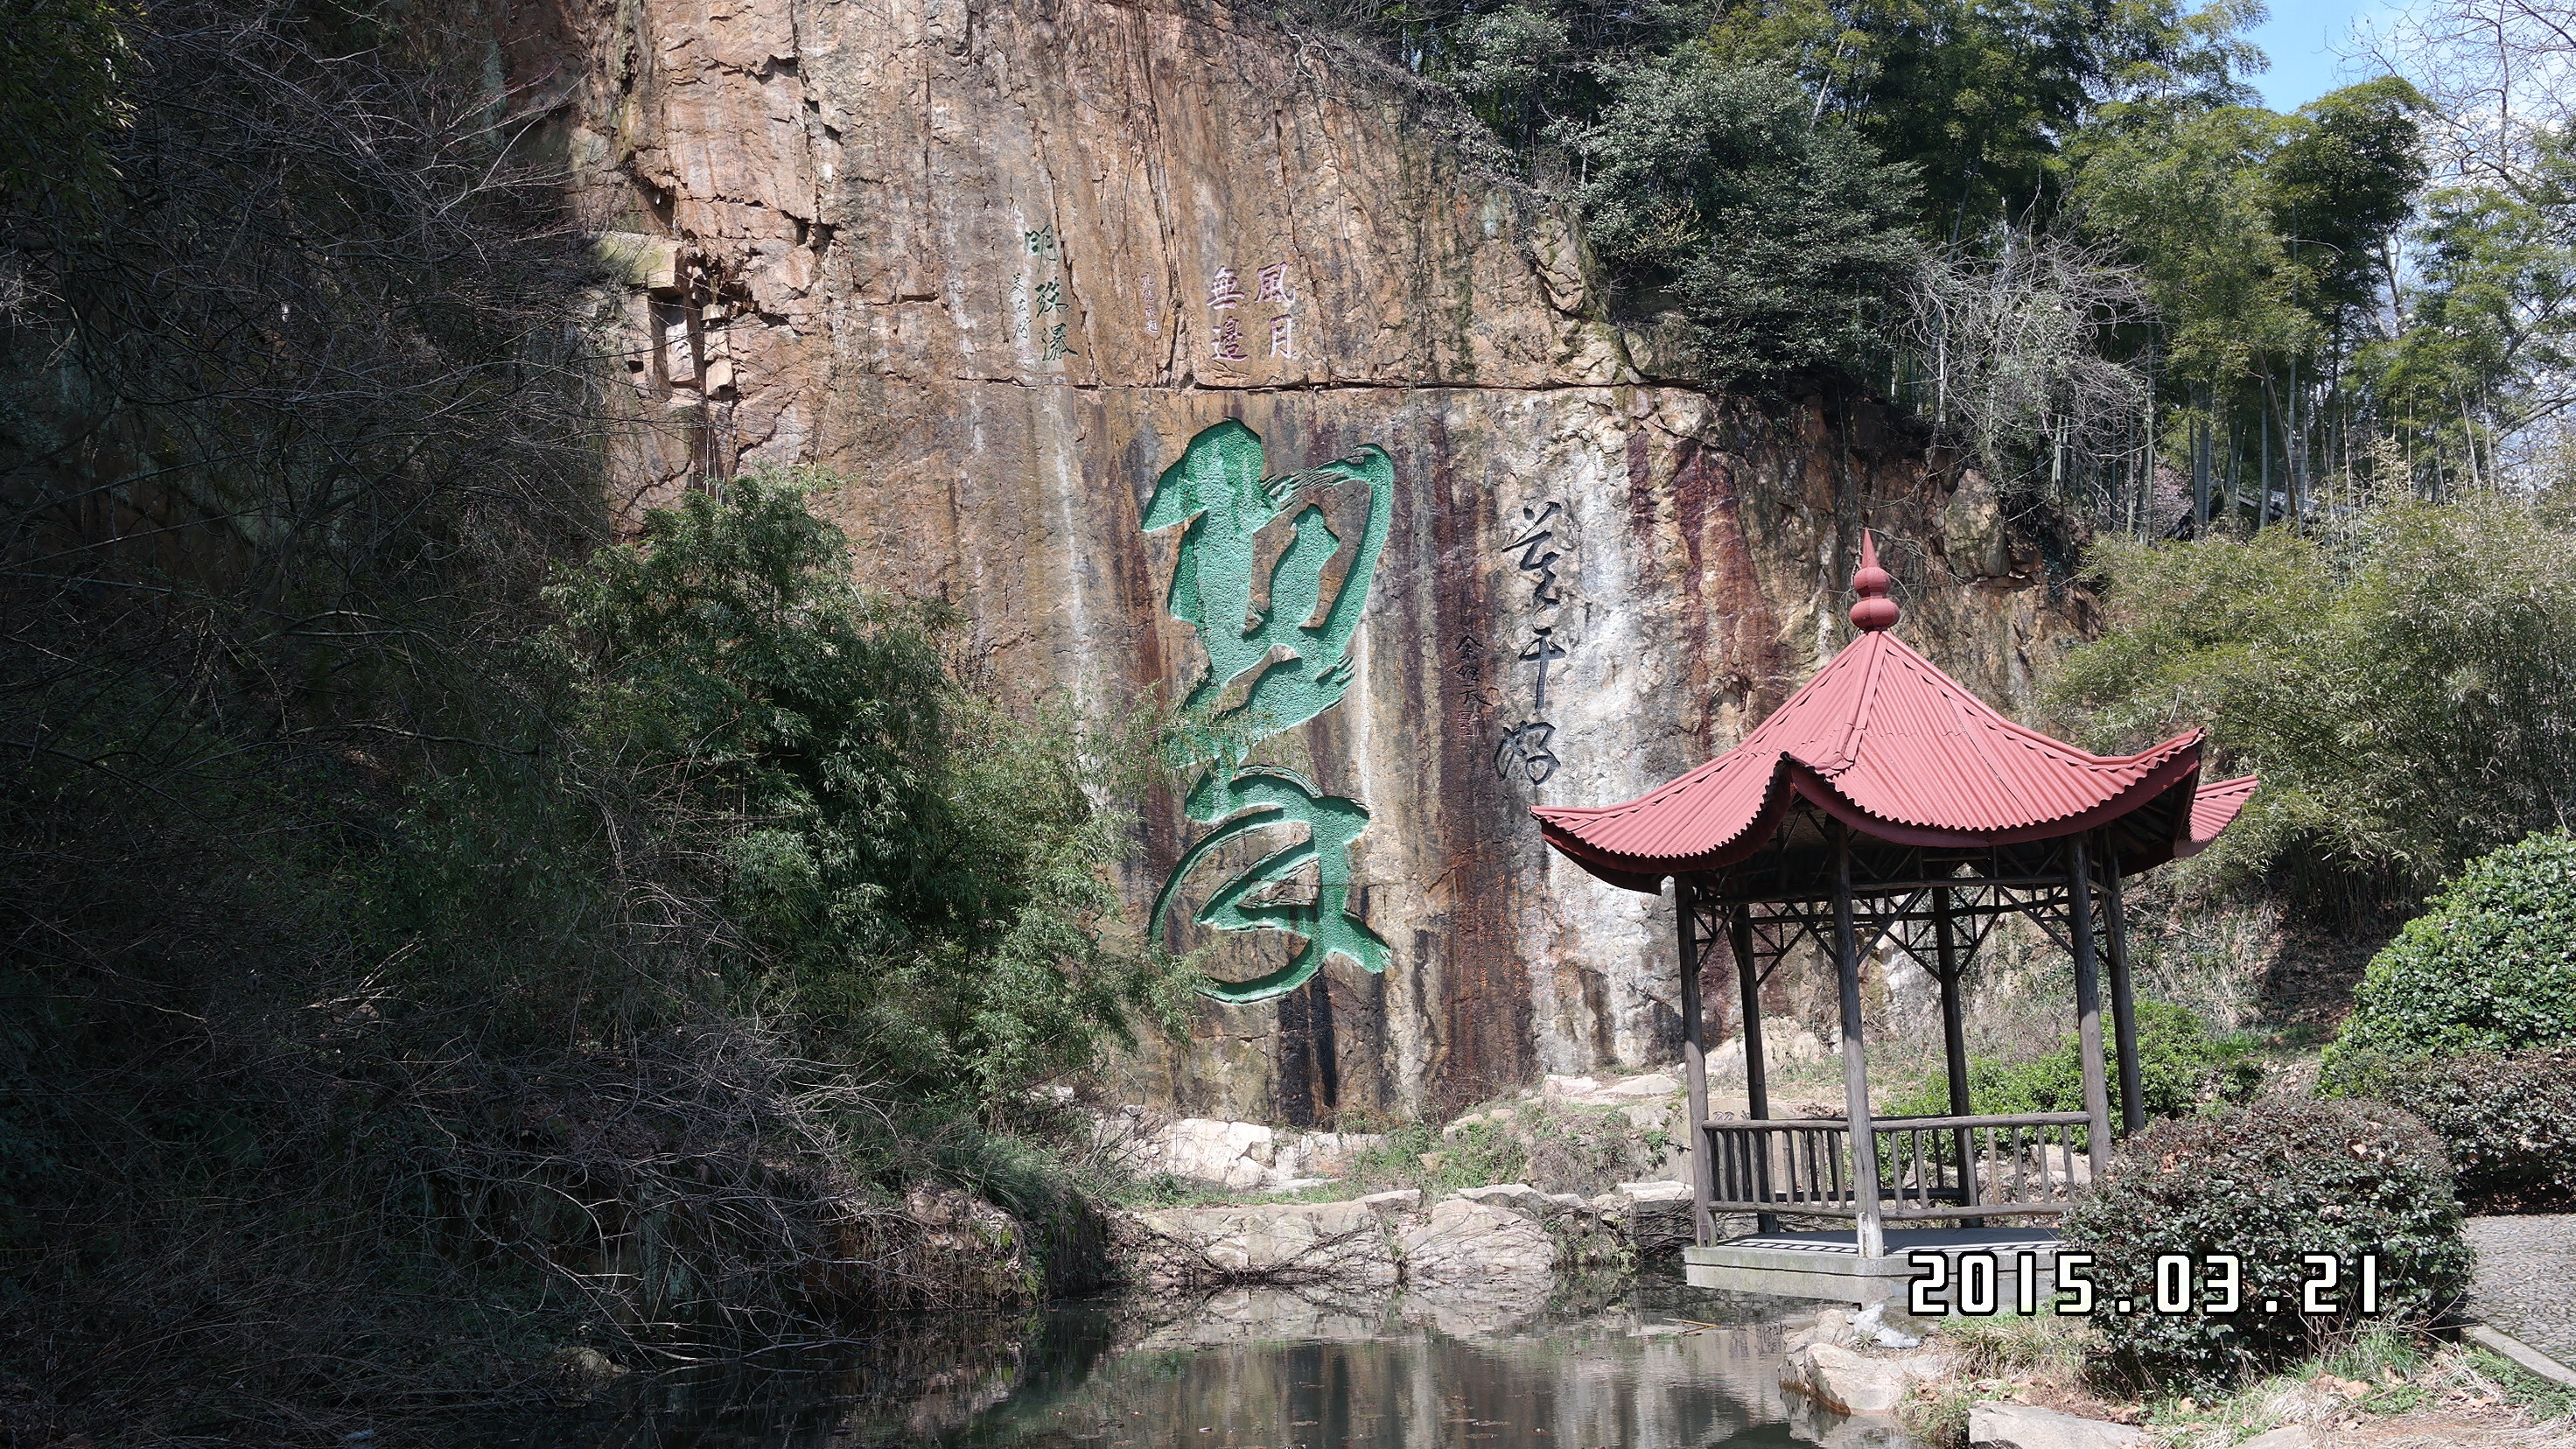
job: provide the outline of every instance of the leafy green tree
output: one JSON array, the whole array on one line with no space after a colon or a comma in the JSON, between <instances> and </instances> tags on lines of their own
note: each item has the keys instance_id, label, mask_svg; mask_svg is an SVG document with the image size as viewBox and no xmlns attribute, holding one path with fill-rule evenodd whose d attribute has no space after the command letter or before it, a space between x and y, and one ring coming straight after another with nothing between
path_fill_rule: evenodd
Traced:
<instances>
[{"instance_id":1,"label":"leafy green tree","mask_svg":"<svg viewBox=\"0 0 2576 1449\"><path fill-rule=\"evenodd\" d=\"M2428 174L2420 119L2429 108L2412 84L2399 77L2385 76L2334 91L2302 107L2264 166L2274 226L2287 243L2302 277L2302 298L2326 320L2343 311L2376 305L2387 246L2414 214L2414 201Z\"/></svg>"},{"instance_id":2,"label":"leafy green tree","mask_svg":"<svg viewBox=\"0 0 2576 1449\"><path fill-rule=\"evenodd\" d=\"M1693 321L1704 366L1713 377L1756 385L1873 356L1883 348L1886 302L1917 261L1918 246L1907 228L1914 192L1907 169L1882 163L1862 139L1838 124L1812 125L1807 98L1780 72L1727 65L1694 46L1636 68L1595 123L1563 130L1565 141L1583 158L1582 200L1590 238L1641 299L1675 304Z\"/></svg>"},{"instance_id":3,"label":"leafy green tree","mask_svg":"<svg viewBox=\"0 0 2576 1449\"><path fill-rule=\"evenodd\" d=\"M607 547L550 591L565 620L555 640L575 681L579 735L610 769L650 780L670 828L706 842L719 883L737 989L794 1021L812 1048L912 1091L968 1095L993 1109L1030 1084L1088 1066L1106 1039L1127 1040L1136 1013L1168 1014L1183 987L1152 950L1120 936L1117 898L1104 867L1122 853L1123 820L1093 809L1082 788L1078 730L1060 711L1025 720L966 691L942 663L937 614L864 595L850 577L846 541L802 502L812 478L771 473L748 476L650 515L644 547Z\"/></svg>"},{"instance_id":4,"label":"leafy green tree","mask_svg":"<svg viewBox=\"0 0 2576 1449\"><path fill-rule=\"evenodd\" d=\"M2266 162L2296 128L2288 119L2258 108L2196 105L2159 99L2115 105L2077 147L2076 199L2087 227L2118 240L2137 261L2161 322L2169 368L2200 387L2228 386L2257 371L2263 358L2306 350L2319 336L2314 319L2302 311L2290 267L2289 248L2276 225Z\"/></svg>"},{"instance_id":5,"label":"leafy green tree","mask_svg":"<svg viewBox=\"0 0 2576 1449\"><path fill-rule=\"evenodd\" d=\"M2043 221L2056 205L2061 149L2105 101L2149 93L2208 104L2240 101L2250 94L2233 77L2261 61L2234 33L2261 16L2254 0L2228 0L2189 11L2164 0L1761 0L1723 8L1711 22L1711 43L1730 61L1789 67L1813 99L1815 114L1843 117L1890 160L1913 164L1922 182L1920 224L1928 239L1959 241L2006 220Z\"/></svg>"},{"instance_id":6,"label":"leafy green tree","mask_svg":"<svg viewBox=\"0 0 2576 1449\"><path fill-rule=\"evenodd\" d=\"M2576 804L2576 538L2513 501L2483 496L2451 505L2404 503L2375 514L2343 542L2267 534L2154 545L2114 543L2096 556L2109 581L2110 625L2101 639L2070 654L2052 695L2067 724L2103 747L2128 747L2201 723L2210 729L2213 770L2260 772L2265 783L2213 856L2242 869L2291 868L2318 884L2381 891L2426 886L2495 846L2559 824Z\"/></svg>"},{"instance_id":7,"label":"leafy green tree","mask_svg":"<svg viewBox=\"0 0 2576 1449\"><path fill-rule=\"evenodd\" d=\"M2425 177L2420 121L2425 103L2408 82L2387 76L2334 92L2288 116L2252 107L2160 96L2112 105L2072 147L2075 203L2087 229L2117 241L2140 268L2159 316L2150 339L2163 358L2168 398L2236 441L2251 435L2266 490L2257 518L2270 516L2270 456L2278 449L2293 512L2303 512L2321 410L2349 437L2357 399L2338 390L2345 361L2372 329L2395 244Z\"/></svg>"},{"instance_id":8,"label":"leafy green tree","mask_svg":"<svg viewBox=\"0 0 2576 1449\"><path fill-rule=\"evenodd\" d=\"M1552 126L1586 121L1597 113L1626 67L1686 42L1701 29L1708 7L1704 0L1508 0L1500 5L1454 0L1296 0L1298 18L1323 25L1373 47L1384 60L1435 83L1452 95L1523 163L1543 162L1553 149L1545 138Z\"/></svg>"},{"instance_id":9,"label":"leafy green tree","mask_svg":"<svg viewBox=\"0 0 2576 1449\"><path fill-rule=\"evenodd\" d=\"M2576 360L2576 162L2566 135L2544 132L2533 137L2531 164L2510 178L2483 177L2442 187L2426 198L2408 247L2412 275L2399 280L2393 258L2388 266L2397 326L2360 349L2354 369L2382 423L2418 463L2403 484L2438 497L2462 473L2471 482L2492 482L2494 443L2558 416L2569 400L2562 379Z\"/></svg>"}]
</instances>

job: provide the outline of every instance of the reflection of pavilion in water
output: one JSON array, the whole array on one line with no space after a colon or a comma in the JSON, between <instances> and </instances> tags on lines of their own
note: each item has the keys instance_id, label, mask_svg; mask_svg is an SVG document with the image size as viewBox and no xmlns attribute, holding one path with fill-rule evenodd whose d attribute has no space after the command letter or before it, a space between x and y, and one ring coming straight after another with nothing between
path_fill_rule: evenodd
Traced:
<instances>
[{"instance_id":1,"label":"reflection of pavilion in water","mask_svg":"<svg viewBox=\"0 0 2576 1449\"><path fill-rule=\"evenodd\" d=\"M2254 779L2201 784L2199 730L2126 757L2099 757L2010 722L1891 634L1899 613L1866 533L1851 617L1860 635L1735 749L1636 799L1607 807L1536 809L1547 843L1605 882L1652 894L1674 883L1689 1110L1698 1244L1684 1250L1692 1284L1866 1303L1892 1294L1912 1273L1906 1254L1924 1249L2049 1253L2054 1219L2105 1164L2114 1136L2144 1121L2122 897L2122 878L2205 848L2242 808ZM2033 921L2072 956L2085 1110L2005 1115L1972 1112L1962 1020L1962 975L1995 922L2010 915ZM1885 941L1923 963L1940 985L1950 1113L1938 1117L1876 1118L1870 1105L1860 967ZM1761 1028L1760 988L1781 959L1812 942L1837 964L1845 1113L1780 1121L1769 1116ZM1722 941L1740 999L1750 1117L1710 1120L1701 975ZM2105 1070L2100 973L2108 962L2116 1084ZM1753 1215L1755 1233L1718 1241L1719 1215ZM1851 1225L1783 1234L1783 1217Z\"/></svg>"}]
</instances>

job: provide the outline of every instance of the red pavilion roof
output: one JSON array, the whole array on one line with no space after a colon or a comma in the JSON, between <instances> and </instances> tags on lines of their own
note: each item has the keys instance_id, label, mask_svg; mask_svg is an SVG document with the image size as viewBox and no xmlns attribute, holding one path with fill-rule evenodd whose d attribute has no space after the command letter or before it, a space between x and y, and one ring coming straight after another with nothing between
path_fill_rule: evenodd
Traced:
<instances>
[{"instance_id":1,"label":"red pavilion roof","mask_svg":"<svg viewBox=\"0 0 2576 1449\"><path fill-rule=\"evenodd\" d=\"M2257 783L2253 777L2199 786L2201 731L2192 730L2132 756L2099 757L2008 720L1889 632L1897 613L1867 537L1853 618L1863 633L1737 747L1635 800L1597 808L1535 808L1545 838L1556 849L1608 878L1644 878L1723 867L1753 854L1770 841L1793 802L1803 798L1861 833L1897 844L1948 847L2002 845L2069 835L2117 820L2180 787L2192 793L2170 853L2134 862L2140 868L2201 850L2234 819Z\"/></svg>"}]
</instances>

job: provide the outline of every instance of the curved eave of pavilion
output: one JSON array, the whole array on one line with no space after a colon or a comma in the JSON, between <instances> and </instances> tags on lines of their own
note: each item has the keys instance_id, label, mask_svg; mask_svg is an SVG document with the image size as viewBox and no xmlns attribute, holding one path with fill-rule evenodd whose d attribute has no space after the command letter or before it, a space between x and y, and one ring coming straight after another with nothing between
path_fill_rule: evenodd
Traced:
<instances>
[{"instance_id":1,"label":"curved eave of pavilion","mask_svg":"<svg viewBox=\"0 0 2576 1449\"><path fill-rule=\"evenodd\" d=\"M2201 785L2202 731L2193 729L2131 756L2099 757L2009 720L1887 631L1897 616L1867 541L1853 620L1864 632L1730 751L1634 799L1601 807L1534 808L1546 842L1592 874L1621 887L1656 894L1664 877L1720 871L1758 854L1789 826L1793 812L1808 807L1863 837L1898 847L1957 849L2022 846L2123 826L2116 855L2125 875L2203 850L2240 812L2257 783L2253 777Z\"/></svg>"},{"instance_id":2,"label":"curved eave of pavilion","mask_svg":"<svg viewBox=\"0 0 2576 1449\"><path fill-rule=\"evenodd\" d=\"M1685 855L1650 855L1603 849L1582 838L1582 826L1620 811L1621 807L1535 809L1546 842L1584 869L1611 884L1650 894L1660 893L1665 877L1719 870L1756 855L1777 835L1790 811L1804 801L1863 836L1896 845L1970 849L2059 839L2111 825L2178 793L2190 799L2189 809L2174 812L2186 831L2167 842L2167 849L2123 852L2122 874L2132 874L2203 851L2241 810L2258 782L2251 776L2204 786L2198 785L2200 732L2194 731L2119 763L2147 763L2134 782L2091 807L2061 817L2004 828L1948 828L1892 819L1868 810L1803 761L1782 752L1775 760L1760 809L1714 847Z\"/></svg>"},{"instance_id":3,"label":"curved eave of pavilion","mask_svg":"<svg viewBox=\"0 0 2576 1449\"><path fill-rule=\"evenodd\" d=\"M2259 778L2250 775L2199 786L2192 799L2186 835L2177 843L2172 859L2186 858L2207 848L2237 818L2259 784Z\"/></svg>"}]
</instances>

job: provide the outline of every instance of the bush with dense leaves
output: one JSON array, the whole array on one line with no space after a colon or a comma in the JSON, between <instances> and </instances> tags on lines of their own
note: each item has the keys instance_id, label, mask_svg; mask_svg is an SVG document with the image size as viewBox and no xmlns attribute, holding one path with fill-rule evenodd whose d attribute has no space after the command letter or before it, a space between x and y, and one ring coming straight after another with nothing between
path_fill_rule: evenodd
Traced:
<instances>
[{"instance_id":1,"label":"bush with dense leaves","mask_svg":"<svg viewBox=\"0 0 2576 1449\"><path fill-rule=\"evenodd\" d=\"M2211 1035L2201 1020L2183 1007L2144 999L2136 1007L2141 1093L2148 1117L2186 1116L2205 1102L2240 1099L2260 1082L2260 1069L2241 1042ZM2027 1062L2009 1062L1993 1057L1972 1058L1969 1070L1971 1110L1985 1115L2085 1111L2079 1037L2070 1031L2055 1050ZM1937 1116L1951 1111L1945 1077L1935 1075L1890 1105L1886 1116ZM2106 1032L2106 1075L2114 1116L2120 1114L2120 1087Z\"/></svg>"},{"instance_id":2,"label":"bush with dense leaves","mask_svg":"<svg viewBox=\"0 0 2576 1449\"><path fill-rule=\"evenodd\" d=\"M2362 1052L2401 1056L2508 1050L2576 1042L2576 837L2562 830L2538 834L2475 860L2371 962L2357 995L2355 1010L2326 1056L2330 1067Z\"/></svg>"},{"instance_id":3,"label":"bush with dense leaves","mask_svg":"<svg viewBox=\"0 0 2576 1449\"><path fill-rule=\"evenodd\" d=\"M2322 1087L2333 1094L2383 1100L2417 1115L2445 1144L2462 1200L2477 1211L2562 1210L2576 1200L2576 1045L2508 1052L2469 1052L2431 1057L2347 1056L2328 1075Z\"/></svg>"},{"instance_id":4,"label":"bush with dense leaves","mask_svg":"<svg viewBox=\"0 0 2576 1449\"><path fill-rule=\"evenodd\" d=\"M2382 1103L2267 1099L2246 1108L2156 1124L2125 1143L2092 1193L2066 1215L2061 1232L2069 1246L2093 1253L2098 1325L2131 1370L2150 1382L2198 1388L2222 1386L2311 1354L2320 1344L2366 1323L2424 1322L2445 1312L2466 1291L2473 1259L2460 1234L2460 1211L2441 1145L2420 1122ZM2185 1254L2194 1265L2194 1311L2176 1316L2153 1312L2158 1259ZM2341 1262L2343 1314L2303 1312L2308 1254L2331 1254ZM2210 1299L2205 1262L2223 1252L2241 1261L2240 1308L2226 1315L2196 1311ZM2361 1257L2375 1254L2380 1316L2365 1319L2356 1313Z\"/></svg>"}]
</instances>

